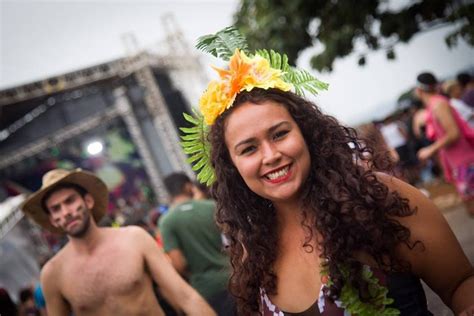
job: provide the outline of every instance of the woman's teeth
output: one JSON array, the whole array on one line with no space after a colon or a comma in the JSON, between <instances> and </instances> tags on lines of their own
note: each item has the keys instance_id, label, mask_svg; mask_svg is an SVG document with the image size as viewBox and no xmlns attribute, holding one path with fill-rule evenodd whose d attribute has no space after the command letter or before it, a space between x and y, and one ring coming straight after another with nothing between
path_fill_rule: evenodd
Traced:
<instances>
[{"instance_id":1,"label":"woman's teeth","mask_svg":"<svg viewBox=\"0 0 474 316\"><path fill-rule=\"evenodd\" d=\"M266 177L271 180L274 180L281 177L286 175L288 173L289 167L289 166L286 167L280 170L267 174Z\"/></svg>"}]
</instances>

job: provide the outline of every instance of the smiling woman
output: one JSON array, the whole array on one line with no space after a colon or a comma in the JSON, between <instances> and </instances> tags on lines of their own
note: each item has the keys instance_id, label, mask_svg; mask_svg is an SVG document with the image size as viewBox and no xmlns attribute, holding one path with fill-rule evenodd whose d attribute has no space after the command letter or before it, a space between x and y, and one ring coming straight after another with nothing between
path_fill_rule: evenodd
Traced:
<instances>
[{"instance_id":1,"label":"smiling woman","mask_svg":"<svg viewBox=\"0 0 474 316\"><path fill-rule=\"evenodd\" d=\"M457 313L472 311L474 307L474 271L445 220L433 204L415 188L386 174L374 172L386 163L384 157L374 158L373 149L366 146L353 129L345 127L332 117L322 113L317 106L300 96L301 71L284 66L284 58L275 63L277 53L256 52L248 58L237 49L231 57L229 71L219 71L220 80L211 82L200 103L207 126L200 130L209 131L203 139L210 142L202 148L193 141L200 138L194 133L183 137L197 167L206 171L199 174L202 181L213 182L211 192L217 203L216 218L230 242L230 253L233 272L230 282L230 289L237 299L239 315L385 315L432 315L428 310L420 279L424 280ZM203 38L200 46L208 46L210 52L218 51L220 37L229 47L238 35L231 28ZM262 66L260 58L265 58L281 71L268 70L268 64ZM213 168L205 164L205 153L198 148L210 149L210 161ZM257 64L267 71L256 73L252 69ZM289 83L295 92L290 92L279 80Z\"/></svg>"},{"instance_id":2,"label":"smiling woman","mask_svg":"<svg viewBox=\"0 0 474 316\"><path fill-rule=\"evenodd\" d=\"M271 101L267 101L260 104L247 102L236 108L235 114L230 117L225 127L225 140L231 159L248 187L262 197L275 201L282 201L286 203L293 198L297 198L296 192L308 174L310 166L310 157L302 135L298 126L284 106Z\"/></svg>"}]
</instances>

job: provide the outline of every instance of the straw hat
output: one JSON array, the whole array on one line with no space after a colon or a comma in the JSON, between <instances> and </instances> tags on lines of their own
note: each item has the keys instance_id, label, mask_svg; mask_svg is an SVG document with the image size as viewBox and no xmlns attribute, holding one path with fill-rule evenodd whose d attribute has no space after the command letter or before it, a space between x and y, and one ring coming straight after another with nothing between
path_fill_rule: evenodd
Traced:
<instances>
[{"instance_id":1,"label":"straw hat","mask_svg":"<svg viewBox=\"0 0 474 316\"><path fill-rule=\"evenodd\" d=\"M69 183L76 184L84 188L93 197L95 202L91 212L96 222L97 222L104 216L108 203L108 191L104 182L92 173L78 169L73 170L55 169L46 173L43 177L42 182L42 188L28 197L21 207L23 211L42 227L53 233L65 233L60 229L55 227L50 223L48 213L42 207L42 200L46 193L60 183Z\"/></svg>"}]
</instances>

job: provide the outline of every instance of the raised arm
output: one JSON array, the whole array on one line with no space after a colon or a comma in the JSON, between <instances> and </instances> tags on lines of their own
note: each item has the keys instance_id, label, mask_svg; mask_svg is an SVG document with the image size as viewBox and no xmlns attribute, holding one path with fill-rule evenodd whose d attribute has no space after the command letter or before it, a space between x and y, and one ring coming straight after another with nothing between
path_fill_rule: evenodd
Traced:
<instances>
[{"instance_id":1,"label":"raised arm","mask_svg":"<svg viewBox=\"0 0 474 316\"><path fill-rule=\"evenodd\" d=\"M41 283L46 303L46 308L48 316L67 316L71 315L71 309L69 305L61 293L58 287L57 276L57 272L54 266L54 262L48 262L43 268L41 272Z\"/></svg>"},{"instance_id":2,"label":"raised arm","mask_svg":"<svg viewBox=\"0 0 474 316\"><path fill-rule=\"evenodd\" d=\"M443 216L434 204L419 191L415 188L393 177L384 176L379 177L390 189L398 192L403 197L409 199L411 207L417 210L414 215L397 219L405 226L410 229L412 242L422 242L411 249L405 245L400 245L397 253L403 259L409 262L413 273L423 279L457 315L474 307L474 270L456 238Z\"/></svg>"},{"instance_id":3,"label":"raised arm","mask_svg":"<svg viewBox=\"0 0 474 316\"><path fill-rule=\"evenodd\" d=\"M137 245L140 245L142 248L146 264L154 281L158 284L164 295L184 311L186 315L206 316L208 315L212 316L216 314L199 293L183 280L167 259L164 254L157 246L152 237L148 235L145 231L139 228L132 228L134 236L137 240Z\"/></svg>"}]
</instances>

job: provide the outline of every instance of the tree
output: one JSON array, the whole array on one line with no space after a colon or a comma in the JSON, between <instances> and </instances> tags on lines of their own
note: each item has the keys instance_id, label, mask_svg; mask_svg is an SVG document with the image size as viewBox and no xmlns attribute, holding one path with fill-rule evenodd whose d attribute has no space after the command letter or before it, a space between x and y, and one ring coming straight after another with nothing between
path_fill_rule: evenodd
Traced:
<instances>
[{"instance_id":1,"label":"tree","mask_svg":"<svg viewBox=\"0 0 474 316\"><path fill-rule=\"evenodd\" d=\"M331 71L335 59L346 56L355 51L359 56L358 65L364 65L369 52L375 50L384 50L388 59L396 58L394 48L399 42L407 43L417 34L428 31L451 24L455 26L455 30L444 39L448 47L456 46L459 38L464 39L469 45L474 46L474 0L431 0L411 1L403 7L395 11L390 9L388 4L395 1L379 0L287 0L241 0L241 6L235 17L236 25L247 38L251 49L270 48L287 54L291 63L295 63L299 52L318 43L323 44L324 50L311 58L311 66L320 71Z\"/></svg>"}]
</instances>

